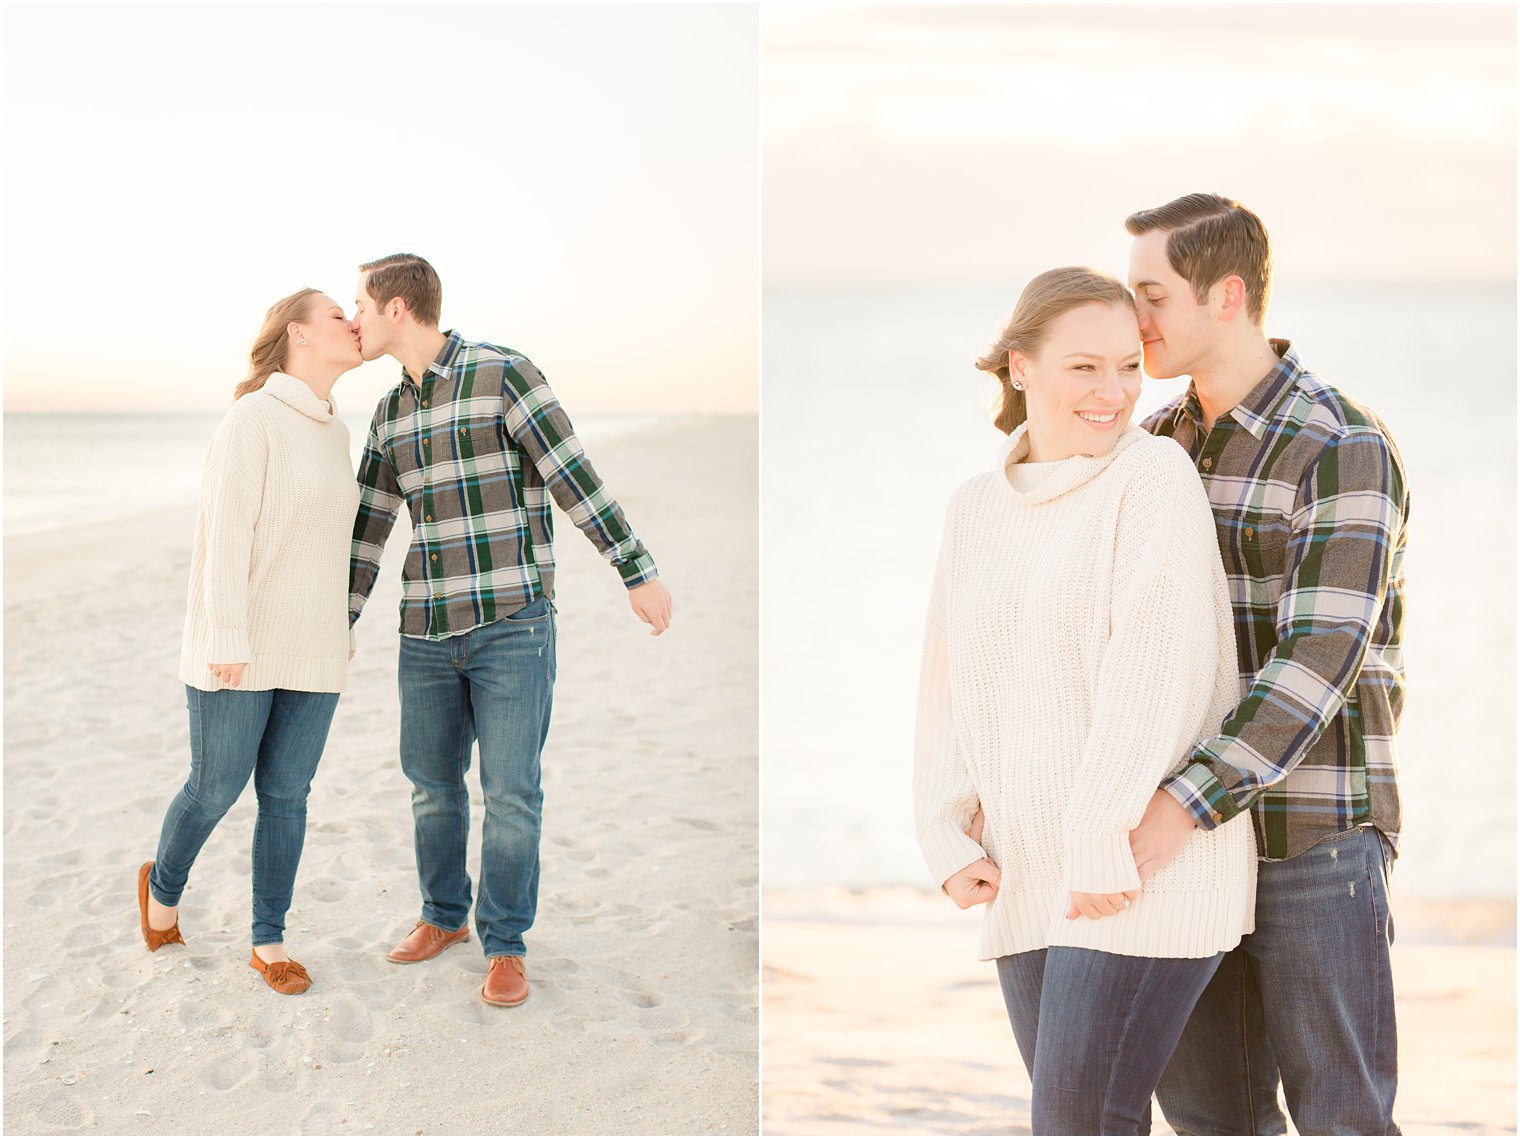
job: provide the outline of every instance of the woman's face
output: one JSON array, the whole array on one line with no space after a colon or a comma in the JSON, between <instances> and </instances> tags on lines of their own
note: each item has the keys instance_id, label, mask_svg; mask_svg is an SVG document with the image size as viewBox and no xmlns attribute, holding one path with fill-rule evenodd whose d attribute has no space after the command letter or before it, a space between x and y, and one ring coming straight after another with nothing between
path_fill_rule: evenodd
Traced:
<instances>
[{"instance_id":1,"label":"woman's face","mask_svg":"<svg viewBox=\"0 0 1520 1139\"><path fill-rule=\"evenodd\" d=\"M314 359L325 364L341 366L345 371L363 363L358 332L336 301L325 295L311 297L306 319L295 323L295 342L298 346L302 337L308 342L298 350L311 354Z\"/></svg>"},{"instance_id":2,"label":"woman's face","mask_svg":"<svg viewBox=\"0 0 1520 1139\"><path fill-rule=\"evenodd\" d=\"M1010 351L1010 378L1024 386L1031 447L1030 462L1054 461L1078 455L1097 456L1108 453L1129 422L1140 389L1142 346L1137 319L1130 306L1094 301L1064 313L1051 324L1043 344L1032 356Z\"/></svg>"}]
</instances>

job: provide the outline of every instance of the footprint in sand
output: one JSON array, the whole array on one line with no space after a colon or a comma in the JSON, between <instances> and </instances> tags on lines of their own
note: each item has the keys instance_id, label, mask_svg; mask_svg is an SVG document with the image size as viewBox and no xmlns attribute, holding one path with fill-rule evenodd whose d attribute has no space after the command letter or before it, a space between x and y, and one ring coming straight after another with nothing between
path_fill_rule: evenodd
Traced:
<instances>
[{"instance_id":1,"label":"footprint in sand","mask_svg":"<svg viewBox=\"0 0 1520 1139\"><path fill-rule=\"evenodd\" d=\"M643 978L619 969L604 966L598 970L598 974L608 980L614 987L618 998L626 1004L639 1009L650 1009L664 1004L666 998L654 985Z\"/></svg>"},{"instance_id":2,"label":"footprint in sand","mask_svg":"<svg viewBox=\"0 0 1520 1139\"><path fill-rule=\"evenodd\" d=\"M245 1056L228 1056L216 1060L201 1070L200 1079L207 1091L226 1092L252 1080L258 1075L261 1064L250 1064Z\"/></svg>"},{"instance_id":3,"label":"footprint in sand","mask_svg":"<svg viewBox=\"0 0 1520 1139\"><path fill-rule=\"evenodd\" d=\"M339 901L346 897L349 892L348 884L331 877L321 877L302 883L303 894L319 902L330 903Z\"/></svg>"},{"instance_id":4,"label":"footprint in sand","mask_svg":"<svg viewBox=\"0 0 1520 1139\"><path fill-rule=\"evenodd\" d=\"M374 1032L373 1018L367 1005L352 996L333 997L331 1015L326 1021L327 1030L340 1042L351 1044L363 1044L372 1039Z\"/></svg>"},{"instance_id":5,"label":"footprint in sand","mask_svg":"<svg viewBox=\"0 0 1520 1139\"><path fill-rule=\"evenodd\" d=\"M678 1048L687 1047L696 1043L706 1037L706 1031L701 1028L681 1028L683 1029L651 1033L648 1039L658 1047L667 1048Z\"/></svg>"},{"instance_id":6,"label":"footprint in sand","mask_svg":"<svg viewBox=\"0 0 1520 1139\"><path fill-rule=\"evenodd\" d=\"M310 1105L302 1117L302 1126L301 1130L303 1134L337 1134L340 1124L347 1124L347 1111L338 1100L323 1099Z\"/></svg>"},{"instance_id":7,"label":"footprint in sand","mask_svg":"<svg viewBox=\"0 0 1520 1139\"><path fill-rule=\"evenodd\" d=\"M81 1097L61 1086L47 1093L48 1097L35 1114L38 1125L37 1132L44 1134L76 1133L88 1130L94 1124L94 1115ZM6 1132L11 1132L17 1122L7 1118Z\"/></svg>"}]
</instances>

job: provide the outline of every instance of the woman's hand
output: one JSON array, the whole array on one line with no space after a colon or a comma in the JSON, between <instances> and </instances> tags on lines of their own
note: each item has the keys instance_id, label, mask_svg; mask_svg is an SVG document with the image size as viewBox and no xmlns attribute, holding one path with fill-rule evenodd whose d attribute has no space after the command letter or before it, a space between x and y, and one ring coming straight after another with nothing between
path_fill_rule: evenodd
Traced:
<instances>
[{"instance_id":1,"label":"woman's hand","mask_svg":"<svg viewBox=\"0 0 1520 1139\"><path fill-rule=\"evenodd\" d=\"M991 901L996 897L1000 881L1000 871L990 860L983 858L969 865L954 874L943 884L943 888L958 907L965 909L975 905Z\"/></svg>"},{"instance_id":2,"label":"woman's hand","mask_svg":"<svg viewBox=\"0 0 1520 1139\"><path fill-rule=\"evenodd\" d=\"M1095 920L1120 913L1129 906L1132 900L1140 896L1141 890L1136 889L1119 893L1106 894L1072 891L1069 896L1070 905L1066 916L1067 920L1073 920L1080 916Z\"/></svg>"},{"instance_id":3,"label":"woman's hand","mask_svg":"<svg viewBox=\"0 0 1520 1139\"><path fill-rule=\"evenodd\" d=\"M245 662L232 664L212 664L208 667L218 679L232 687L239 686L247 666Z\"/></svg>"}]
</instances>

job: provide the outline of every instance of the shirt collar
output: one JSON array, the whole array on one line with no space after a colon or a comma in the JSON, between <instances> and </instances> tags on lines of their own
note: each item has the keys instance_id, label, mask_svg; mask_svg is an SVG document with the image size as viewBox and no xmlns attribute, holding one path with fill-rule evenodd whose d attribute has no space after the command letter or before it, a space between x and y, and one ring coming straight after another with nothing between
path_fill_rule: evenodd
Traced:
<instances>
[{"instance_id":1,"label":"shirt collar","mask_svg":"<svg viewBox=\"0 0 1520 1139\"><path fill-rule=\"evenodd\" d=\"M446 340L435 359L428 367L427 372L442 378L448 378L455 360L463 345L463 338L454 330L445 330ZM403 366L403 382L410 383L414 382Z\"/></svg>"},{"instance_id":2,"label":"shirt collar","mask_svg":"<svg viewBox=\"0 0 1520 1139\"><path fill-rule=\"evenodd\" d=\"M1227 414L1259 440L1264 438L1278 408L1305 371L1290 340L1272 338L1269 343L1280 360L1254 388ZM1203 414L1195 386L1191 382L1177 413L1178 418L1187 417L1201 432Z\"/></svg>"}]
</instances>

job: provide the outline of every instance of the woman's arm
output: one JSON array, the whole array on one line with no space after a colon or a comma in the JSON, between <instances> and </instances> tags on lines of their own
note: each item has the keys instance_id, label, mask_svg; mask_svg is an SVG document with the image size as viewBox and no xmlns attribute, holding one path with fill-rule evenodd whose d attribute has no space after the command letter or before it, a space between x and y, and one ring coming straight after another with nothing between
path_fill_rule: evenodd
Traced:
<instances>
[{"instance_id":1,"label":"woman's arm","mask_svg":"<svg viewBox=\"0 0 1520 1139\"><path fill-rule=\"evenodd\" d=\"M212 630L207 654L214 671L251 662L253 655L248 630L248 608L251 548L261 508L268 458L267 437L254 416L232 412L212 440L203 477L202 508L205 519L206 551L203 574L203 592ZM241 681L240 669L233 675L217 674L231 684Z\"/></svg>"},{"instance_id":2,"label":"woman's arm","mask_svg":"<svg viewBox=\"0 0 1520 1139\"><path fill-rule=\"evenodd\" d=\"M1075 894L1110 895L1135 891L1141 883L1129 845L1129 831L1138 824L1155 788L1199 736L1218 727L1207 719L1215 703L1221 652L1233 655L1233 645L1221 641L1230 628L1227 590L1208 502L1185 454L1161 452L1127 486L1116 531L1109 637L1100 662L1093 695L1093 715L1066 813L1065 870L1067 888ZM1087 912L1074 897L1075 908Z\"/></svg>"},{"instance_id":3,"label":"woman's arm","mask_svg":"<svg viewBox=\"0 0 1520 1139\"><path fill-rule=\"evenodd\" d=\"M969 769L956 744L950 690L947 645L944 632L945 604L944 558L936 570L926 622L917 708L914 765L914 804L918 839L933 880L945 887L963 871L976 872L959 884L967 887L955 900L964 906L990 899L996 888L996 872L981 845L966 833L979 807L979 797Z\"/></svg>"}]
</instances>

